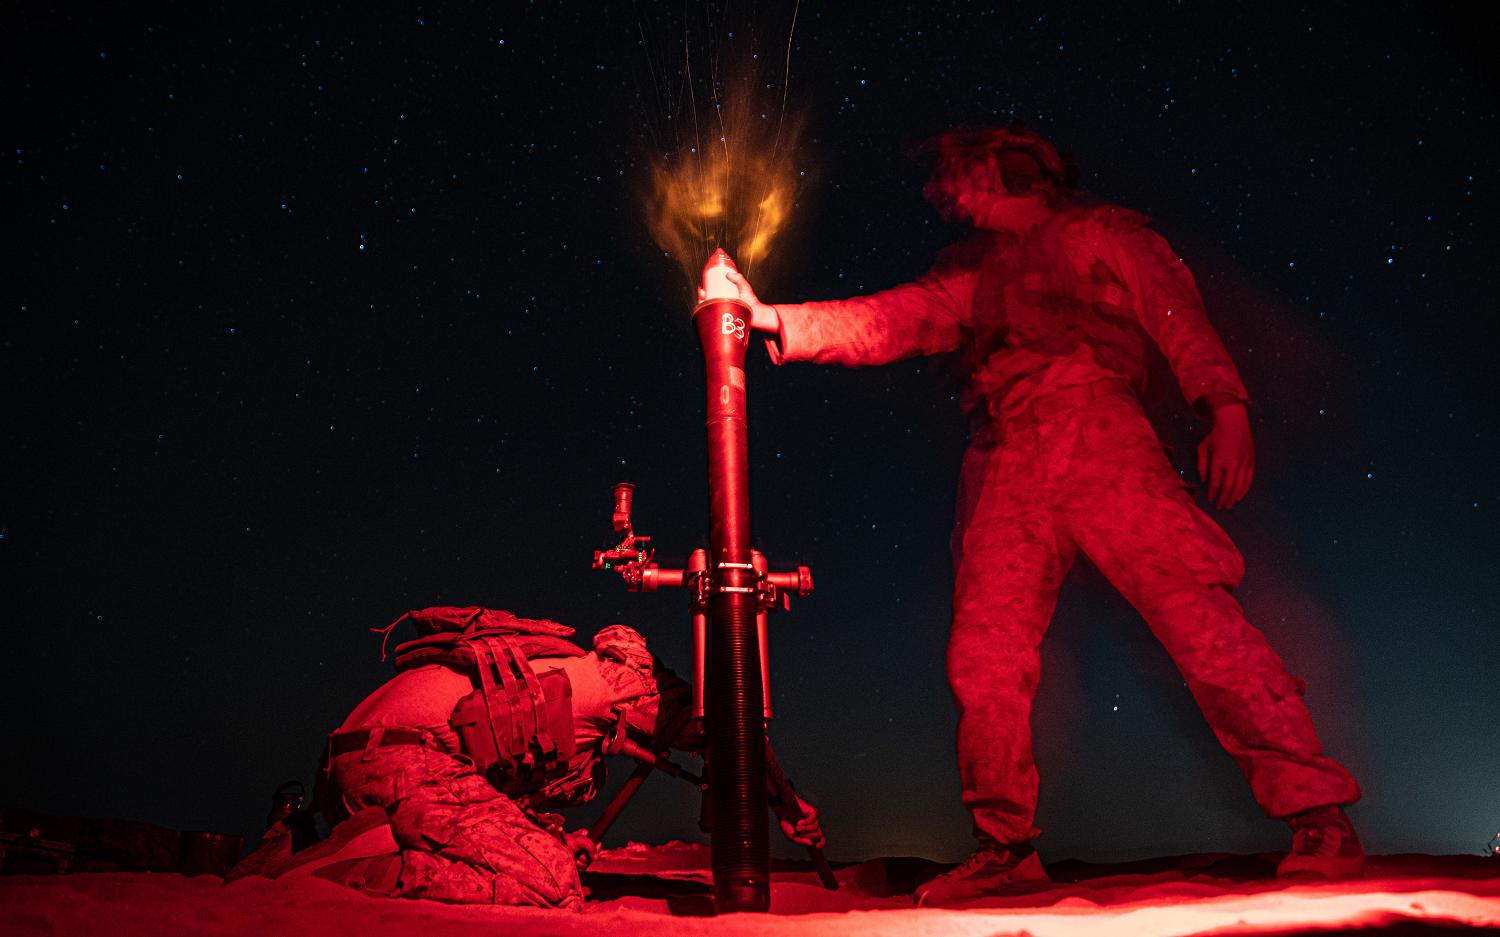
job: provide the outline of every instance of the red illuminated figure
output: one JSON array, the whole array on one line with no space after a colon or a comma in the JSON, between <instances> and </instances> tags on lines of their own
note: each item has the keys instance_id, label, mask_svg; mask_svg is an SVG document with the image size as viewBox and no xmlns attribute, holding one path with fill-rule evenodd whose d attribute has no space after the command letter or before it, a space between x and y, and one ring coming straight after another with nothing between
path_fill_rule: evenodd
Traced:
<instances>
[{"instance_id":1,"label":"red illuminated figure","mask_svg":"<svg viewBox=\"0 0 1500 937\"><path fill-rule=\"evenodd\" d=\"M593 798L603 783L605 755L621 754L701 785L701 780L658 754L663 748L697 743L685 728L693 690L651 655L641 634L625 625L611 625L596 633L589 652L572 643L572 628L489 609L437 607L409 613L419 636L394 648L397 675L367 696L329 737L316 800L333 832L326 843L299 848L287 829L272 826L260 848L230 873L232 878L254 873L275 878L300 865L320 863L314 874L376 894L457 903L486 903L583 910L579 871L598 853L598 843L629 797L617 797L589 830L565 831L562 816L551 811L580 804ZM782 823L783 833L803 846L822 847L823 839L815 809L797 797L799 819ZM390 829L380 848L368 849L362 840Z\"/></svg>"},{"instance_id":2,"label":"red illuminated figure","mask_svg":"<svg viewBox=\"0 0 1500 937\"><path fill-rule=\"evenodd\" d=\"M1255 469L1245 387L1206 317L1192 274L1141 214L1077 197L1065 165L1049 142L1016 127L953 130L937 140L938 166L923 193L942 214L973 226L972 236L942 252L931 271L909 284L849 300L773 306L762 303L742 275L730 273L757 329L773 332L772 359L856 366L961 349L968 361L967 406L974 426L960 477L953 549L956 577L947 670L959 714L957 745L964 804L971 810L981 847L968 862L917 890L918 904L949 904L1047 882L1032 846L1038 780L1028 722L1040 675L1039 647L1065 575L1080 549L1136 608L1176 663L1212 729L1241 769L1264 812L1292 824L1294 846L1277 871L1282 878L1341 879L1361 874L1363 851L1342 807L1359 799L1359 786L1345 769L1324 755L1297 681L1230 595L1243 576L1242 557L1224 532L1196 504L1142 413L1149 342L1164 353L1187 400L1211 426L1196 459L1211 504L1227 509L1246 495Z\"/></svg>"}]
</instances>

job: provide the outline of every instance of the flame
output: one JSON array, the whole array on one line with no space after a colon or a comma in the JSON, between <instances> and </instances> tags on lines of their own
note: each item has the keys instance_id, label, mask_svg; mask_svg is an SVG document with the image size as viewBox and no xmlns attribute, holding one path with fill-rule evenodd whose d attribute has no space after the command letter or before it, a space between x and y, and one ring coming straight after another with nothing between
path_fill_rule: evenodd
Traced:
<instances>
[{"instance_id":1,"label":"flame","mask_svg":"<svg viewBox=\"0 0 1500 937\"><path fill-rule=\"evenodd\" d=\"M753 111L748 99L716 106L713 124L715 138L701 146L691 144L665 156L653 170L652 187L646 198L647 223L658 248L678 262L689 278L695 281L704 257L716 247L728 249L748 276L756 264L768 258L792 215L800 175L794 164L797 121Z\"/></svg>"}]
</instances>

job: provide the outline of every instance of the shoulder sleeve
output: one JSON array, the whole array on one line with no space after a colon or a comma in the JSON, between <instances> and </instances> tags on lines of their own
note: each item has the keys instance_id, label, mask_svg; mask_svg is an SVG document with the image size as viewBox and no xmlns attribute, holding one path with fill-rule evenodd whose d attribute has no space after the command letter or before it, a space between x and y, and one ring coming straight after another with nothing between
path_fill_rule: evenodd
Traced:
<instances>
[{"instance_id":1,"label":"shoulder sleeve","mask_svg":"<svg viewBox=\"0 0 1500 937\"><path fill-rule=\"evenodd\" d=\"M909 357L942 353L959 347L968 328L978 257L977 251L963 244L942 252L933 268L915 281L869 295L842 300L776 306L781 323L780 334L766 342L774 363L801 361L851 366L883 364Z\"/></svg>"},{"instance_id":2,"label":"shoulder sleeve","mask_svg":"<svg viewBox=\"0 0 1500 937\"><path fill-rule=\"evenodd\" d=\"M1112 209L1097 215L1091 234L1099 254L1127 284L1132 297L1130 308L1169 362L1185 399L1194 406L1206 395L1217 394L1248 402L1250 398L1226 349L1208 319L1195 281L1187 266L1162 237L1146 226L1146 217L1123 209Z\"/></svg>"}]
</instances>

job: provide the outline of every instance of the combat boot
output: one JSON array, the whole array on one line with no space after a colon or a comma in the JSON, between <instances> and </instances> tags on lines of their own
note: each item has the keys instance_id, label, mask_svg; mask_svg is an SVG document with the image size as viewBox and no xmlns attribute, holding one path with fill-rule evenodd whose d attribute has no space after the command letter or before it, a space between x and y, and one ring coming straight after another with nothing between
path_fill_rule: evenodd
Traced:
<instances>
[{"instance_id":1,"label":"combat boot","mask_svg":"<svg viewBox=\"0 0 1500 937\"><path fill-rule=\"evenodd\" d=\"M1360 877L1363 871L1364 855L1360 842L1349 819L1340 807L1332 806L1302 812L1287 819L1293 830L1292 849L1277 867L1277 878L1284 881L1336 881Z\"/></svg>"},{"instance_id":2,"label":"combat boot","mask_svg":"<svg viewBox=\"0 0 1500 937\"><path fill-rule=\"evenodd\" d=\"M1026 893L1045 889L1052 883L1030 843L1007 846L982 847L957 867L918 887L912 896L917 905L927 907L950 906L983 898Z\"/></svg>"}]
</instances>

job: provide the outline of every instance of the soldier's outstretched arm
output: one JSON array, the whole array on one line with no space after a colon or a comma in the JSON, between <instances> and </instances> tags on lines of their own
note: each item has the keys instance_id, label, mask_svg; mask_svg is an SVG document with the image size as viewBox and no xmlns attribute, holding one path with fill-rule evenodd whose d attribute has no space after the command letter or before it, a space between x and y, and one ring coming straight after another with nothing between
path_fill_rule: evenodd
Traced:
<instances>
[{"instance_id":1,"label":"soldier's outstretched arm","mask_svg":"<svg viewBox=\"0 0 1500 937\"><path fill-rule=\"evenodd\" d=\"M936 268L915 281L870 295L815 303L770 305L762 302L746 278L734 271L728 275L739 291L739 298L752 308L752 327L775 335L767 343L773 362L802 361L850 366L883 364L914 356L936 354L959 348L968 327L967 317L972 293L972 278L959 271L940 271Z\"/></svg>"}]
</instances>

